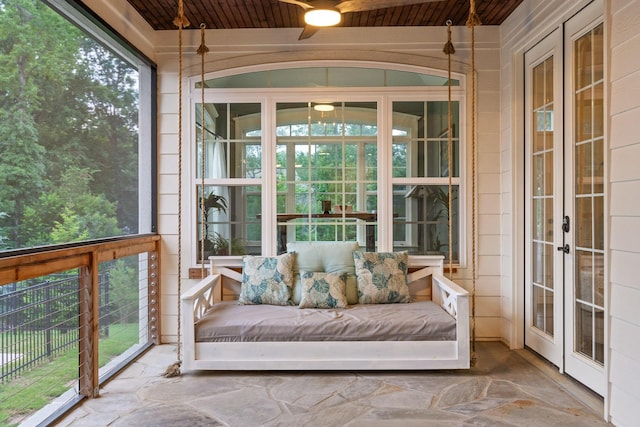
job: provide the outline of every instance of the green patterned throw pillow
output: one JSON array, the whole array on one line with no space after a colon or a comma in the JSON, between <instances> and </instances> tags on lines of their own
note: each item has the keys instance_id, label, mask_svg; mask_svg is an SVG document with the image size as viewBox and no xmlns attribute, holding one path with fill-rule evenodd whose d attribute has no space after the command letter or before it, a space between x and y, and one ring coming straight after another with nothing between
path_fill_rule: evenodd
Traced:
<instances>
[{"instance_id":1,"label":"green patterned throw pillow","mask_svg":"<svg viewBox=\"0 0 640 427\"><path fill-rule=\"evenodd\" d=\"M295 253L286 253L275 257L247 256L243 257L242 278L241 289L238 303L243 304L292 305L291 300L291 292L294 280L293 277L292 269L295 258Z\"/></svg>"},{"instance_id":2,"label":"green patterned throw pillow","mask_svg":"<svg viewBox=\"0 0 640 427\"><path fill-rule=\"evenodd\" d=\"M357 279L358 298L359 304L396 303L406 303L411 302L407 280L408 253L406 251L400 252L360 252L356 251L353 253Z\"/></svg>"},{"instance_id":3,"label":"green patterned throw pillow","mask_svg":"<svg viewBox=\"0 0 640 427\"><path fill-rule=\"evenodd\" d=\"M301 308L347 308L346 287L344 279L344 275L340 275L332 273L316 272L301 272L301 300L299 306Z\"/></svg>"}]
</instances>

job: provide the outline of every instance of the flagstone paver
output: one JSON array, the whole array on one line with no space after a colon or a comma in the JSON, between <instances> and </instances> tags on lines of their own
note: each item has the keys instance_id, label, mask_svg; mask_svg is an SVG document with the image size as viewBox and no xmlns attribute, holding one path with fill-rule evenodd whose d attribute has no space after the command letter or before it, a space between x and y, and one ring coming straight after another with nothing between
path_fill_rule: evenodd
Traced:
<instances>
[{"instance_id":1,"label":"flagstone paver","mask_svg":"<svg viewBox=\"0 0 640 427\"><path fill-rule=\"evenodd\" d=\"M478 343L477 366L468 370L371 372L195 372L168 379L161 377L161 372L175 360L175 347L167 345L154 347L118 376L105 385L99 398L88 400L60 422L58 426L170 426L274 426L354 426L448 426L607 426L600 414L574 397L587 392L571 393L564 388L561 376L544 371L526 354L508 349L500 343Z\"/></svg>"}]
</instances>

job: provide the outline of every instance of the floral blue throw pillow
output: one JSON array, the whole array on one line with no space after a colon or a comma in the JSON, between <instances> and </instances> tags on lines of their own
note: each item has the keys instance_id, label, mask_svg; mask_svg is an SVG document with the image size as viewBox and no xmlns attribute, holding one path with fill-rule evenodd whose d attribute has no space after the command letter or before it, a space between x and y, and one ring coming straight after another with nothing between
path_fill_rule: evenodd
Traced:
<instances>
[{"instance_id":1,"label":"floral blue throw pillow","mask_svg":"<svg viewBox=\"0 0 640 427\"><path fill-rule=\"evenodd\" d=\"M243 304L292 305L291 300L291 293L294 281L293 276L292 269L295 258L295 253L286 253L275 257L247 256L243 257L242 278L241 289L238 303Z\"/></svg>"},{"instance_id":2,"label":"floral blue throw pillow","mask_svg":"<svg viewBox=\"0 0 640 427\"><path fill-rule=\"evenodd\" d=\"M353 251L357 280L359 304L396 303L406 303L411 302L407 280L408 253L406 251L400 252L363 252Z\"/></svg>"},{"instance_id":3,"label":"floral blue throw pillow","mask_svg":"<svg viewBox=\"0 0 640 427\"><path fill-rule=\"evenodd\" d=\"M299 304L299 308L347 308L346 285L344 280L346 275L340 275L332 273L318 272L301 272L301 299Z\"/></svg>"}]
</instances>

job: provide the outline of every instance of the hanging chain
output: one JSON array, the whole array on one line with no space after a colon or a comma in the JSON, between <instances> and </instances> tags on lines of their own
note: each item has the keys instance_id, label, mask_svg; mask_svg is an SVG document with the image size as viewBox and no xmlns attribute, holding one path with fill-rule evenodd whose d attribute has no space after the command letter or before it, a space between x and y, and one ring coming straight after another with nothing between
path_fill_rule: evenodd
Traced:
<instances>
[{"instance_id":1,"label":"hanging chain","mask_svg":"<svg viewBox=\"0 0 640 427\"><path fill-rule=\"evenodd\" d=\"M182 95L183 89L182 85L183 81L183 28L190 25L189 21L184 15L183 0L179 0L178 7L178 14L172 23L178 27L179 45L179 79L178 92L179 100L178 123L178 249L177 282L177 345L176 349L177 357L177 362L169 366L162 376L169 377L180 376L180 366L182 362L181 350L181 306L180 302L182 282L182 196L182 153L183 103Z\"/></svg>"},{"instance_id":2,"label":"hanging chain","mask_svg":"<svg viewBox=\"0 0 640 427\"><path fill-rule=\"evenodd\" d=\"M209 50L205 43L205 35L206 25L203 23L200 24L201 34L201 43L196 53L201 56L201 126L201 167L200 171L201 177L201 194L200 198L201 228L201 240L200 244L201 258L201 278L205 278L205 242L208 236L205 236L206 229L205 218L205 160L206 157L205 152L205 86L204 82L205 76L205 55Z\"/></svg>"},{"instance_id":3,"label":"hanging chain","mask_svg":"<svg viewBox=\"0 0 640 427\"><path fill-rule=\"evenodd\" d=\"M470 10L469 17L466 24L470 29L471 33L471 80L472 102L471 123L472 183L471 193L472 201L472 271L471 312L471 366L475 366L476 362L476 258L476 125L475 121L476 115L476 92L475 69L475 26L481 25L481 21L476 13L475 0L470 0Z\"/></svg>"},{"instance_id":4,"label":"hanging chain","mask_svg":"<svg viewBox=\"0 0 640 427\"><path fill-rule=\"evenodd\" d=\"M451 31L452 21L448 19L446 23L448 36L447 41L443 49L448 58L448 143L447 147L448 155L448 215L449 249L449 278L453 279L453 221L452 217L453 201L452 191L453 187L452 181L453 173L453 163L452 156L453 150L452 107L452 97L451 93L452 89L451 84L451 55L456 52L451 40Z\"/></svg>"}]
</instances>

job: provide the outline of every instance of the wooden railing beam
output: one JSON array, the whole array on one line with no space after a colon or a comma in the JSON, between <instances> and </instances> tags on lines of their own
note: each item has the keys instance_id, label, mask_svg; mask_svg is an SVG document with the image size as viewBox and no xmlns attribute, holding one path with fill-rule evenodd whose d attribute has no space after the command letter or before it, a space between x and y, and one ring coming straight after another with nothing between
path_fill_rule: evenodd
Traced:
<instances>
[{"instance_id":1,"label":"wooden railing beam","mask_svg":"<svg viewBox=\"0 0 640 427\"><path fill-rule=\"evenodd\" d=\"M106 261L146 252L156 251L160 236L152 235L91 244L80 244L76 247L52 250L45 250L41 252L0 258L0 286L49 274L89 266L91 254L96 253L98 262Z\"/></svg>"},{"instance_id":2,"label":"wooden railing beam","mask_svg":"<svg viewBox=\"0 0 640 427\"><path fill-rule=\"evenodd\" d=\"M34 278L77 269L79 277L78 283L79 309L79 395L91 398L99 396L99 270L100 263L144 253L148 253L148 318L149 342L160 344L160 236L153 235L134 238L129 237L117 240L92 244L82 244L69 248L52 250L29 254L0 258L0 286Z\"/></svg>"}]
</instances>

